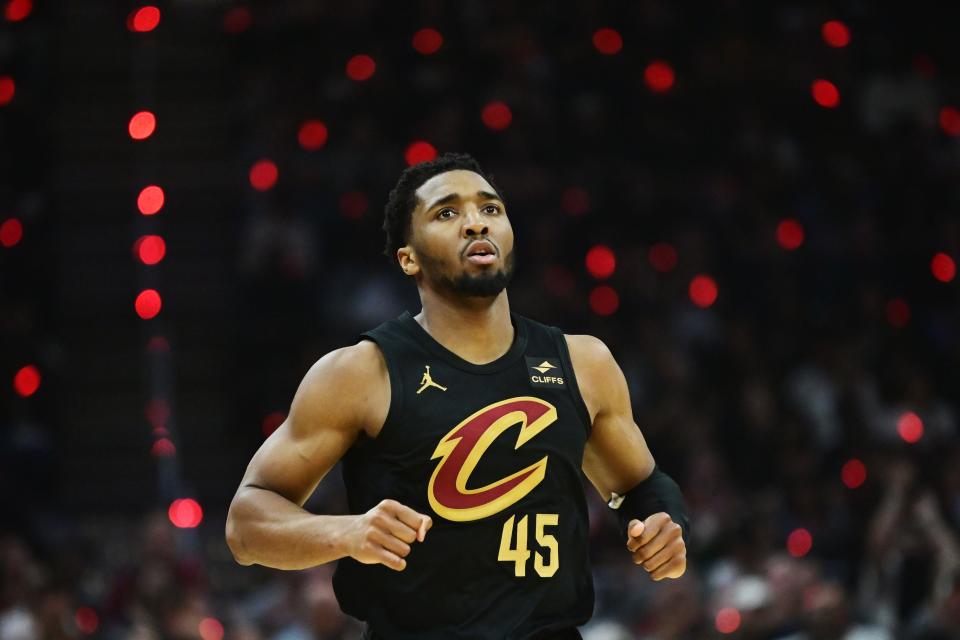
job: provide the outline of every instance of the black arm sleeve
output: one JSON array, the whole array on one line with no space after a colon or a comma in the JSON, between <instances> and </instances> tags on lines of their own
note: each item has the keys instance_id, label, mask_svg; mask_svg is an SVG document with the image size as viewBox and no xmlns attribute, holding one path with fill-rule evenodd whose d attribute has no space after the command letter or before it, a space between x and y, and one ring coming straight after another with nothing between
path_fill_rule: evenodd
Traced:
<instances>
[{"instance_id":1,"label":"black arm sleeve","mask_svg":"<svg viewBox=\"0 0 960 640\"><path fill-rule=\"evenodd\" d=\"M621 530L625 532L630 521L634 519L643 520L654 513L666 512L674 522L680 525L684 541L689 544L689 521L681 492L676 482L668 475L655 466L650 476L622 496L614 493L608 505L616 511L621 524Z\"/></svg>"}]
</instances>

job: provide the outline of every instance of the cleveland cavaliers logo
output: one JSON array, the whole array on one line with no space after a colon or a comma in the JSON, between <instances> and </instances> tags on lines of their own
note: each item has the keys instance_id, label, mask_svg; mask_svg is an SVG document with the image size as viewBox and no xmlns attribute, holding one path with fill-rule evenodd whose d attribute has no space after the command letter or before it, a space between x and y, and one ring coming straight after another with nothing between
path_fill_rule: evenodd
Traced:
<instances>
[{"instance_id":1,"label":"cleveland cavaliers logo","mask_svg":"<svg viewBox=\"0 0 960 640\"><path fill-rule=\"evenodd\" d=\"M443 437L430 458L440 458L429 482L428 497L431 506L437 514L451 521L469 521L488 517L514 504L531 491L544 479L548 456L502 479L476 489L466 488L470 477L483 455L500 434L515 425L520 424L520 430L515 449L519 448L557 420L557 410L553 405L538 398L525 396L512 398L489 405L469 416Z\"/></svg>"}]
</instances>

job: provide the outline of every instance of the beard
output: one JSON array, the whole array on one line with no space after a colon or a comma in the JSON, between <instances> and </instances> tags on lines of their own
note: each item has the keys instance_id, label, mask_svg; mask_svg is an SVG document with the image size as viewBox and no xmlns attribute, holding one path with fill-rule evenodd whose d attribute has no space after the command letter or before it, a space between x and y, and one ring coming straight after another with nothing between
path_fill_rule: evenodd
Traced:
<instances>
[{"instance_id":1,"label":"beard","mask_svg":"<svg viewBox=\"0 0 960 640\"><path fill-rule=\"evenodd\" d=\"M442 273L443 267L440 261L421 251L419 253L420 261L430 275L428 277L439 290L462 297L493 297L497 295L507 287L511 281L515 271L516 260L514 247L504 258L504 267L495 271L489 270L476 274L472 274L464 272L456 276L450 276Z\"/></svg>"}]
</instances>

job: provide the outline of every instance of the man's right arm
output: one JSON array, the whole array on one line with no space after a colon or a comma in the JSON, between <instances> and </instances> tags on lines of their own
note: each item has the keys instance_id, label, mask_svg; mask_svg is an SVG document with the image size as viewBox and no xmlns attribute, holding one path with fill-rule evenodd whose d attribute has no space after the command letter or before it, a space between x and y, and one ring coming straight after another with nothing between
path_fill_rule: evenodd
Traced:
<instances>
[{"instance_id":1,"label":"man's right arm","mask_svg":"<svg viewBox=\"0 0 960 640\"><path fill-rule=\"evenodd\" d=\"M401 571L413 540L421 539L432 523L430 518L387 498L365 514L337 516L312 514L301 508L316 486L346 452L362 430L382 425L389 407L390 390L385 361L377 345L364 341L329 353L310 368L294 396L289 416L253 456L230 507L226 527L227 542L237 562L246 565L254 563L281 569L302 569L350 556L365 564L380 563Z\"/></svg>"}]
</instances>

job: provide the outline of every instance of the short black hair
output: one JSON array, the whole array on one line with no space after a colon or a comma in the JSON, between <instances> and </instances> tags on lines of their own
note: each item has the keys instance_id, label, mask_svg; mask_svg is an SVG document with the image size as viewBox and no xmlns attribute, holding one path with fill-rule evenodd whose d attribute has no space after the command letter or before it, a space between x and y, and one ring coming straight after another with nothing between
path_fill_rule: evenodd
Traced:
<instances>
[{"instance_id":1,"label":"short black hair","mask_svg":"<svg viewBox=\"0 0 960 640\"><path fill-rule=\"evenodd\" d=\"M503 201L503 194L493 181L492 177L484 172L477 161L469 154L448 152L431 161L419 163L406 168L401 174L396 185L390 193L385 208L383 228L386 235L384 254L388 259L396 261L396 251L407 243L410 226L411 215L417 204L415 191L429 179L439 174L455 170L467 170L479 174L491 185Z\"/></svg>"}]
</instances>

